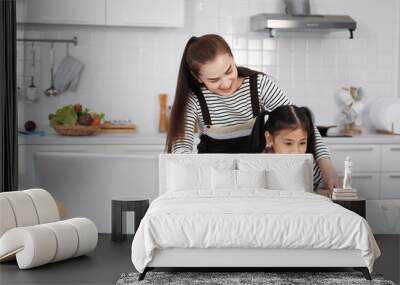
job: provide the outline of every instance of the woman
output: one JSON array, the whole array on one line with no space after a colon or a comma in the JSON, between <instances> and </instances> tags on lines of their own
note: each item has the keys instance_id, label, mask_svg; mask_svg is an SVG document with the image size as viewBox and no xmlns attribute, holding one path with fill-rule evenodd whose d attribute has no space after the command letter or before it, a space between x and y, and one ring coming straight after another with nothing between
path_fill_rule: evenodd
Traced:
<instances>
[{"instance_id":1,"label":"woman","mask_svg":"<svg viewBox=\"0 0 400 285\"><path fill-rule=\"evenodd\" d=\"M268 153L295 154L310 153L316 159L314 126L312 112L306 107L298 107L294 105L283 105L276 108L272 112L263 111L257 118L252 131L249 148L251 152L257 153L262 152ZM314 190L318 193L323 195L330 196L330 192L326 190L326 185L322 179L319 167L314 162L313 177ZM268 116L268 120L265 123L265 116Z\"/></svg>"},{"instance_id":2,"label":"woman","mask_svg":"<svg viewBox=\"0 0 400 285\"><path fill-rule=\"evenodd\" d=\"M187 153L192 152L195 122L198 121L200 130L200 142L197 148L199 153L245 153L250 151L248 147L251 132L255 119L259 115L261 108L270 111L281 105L288 105L292 104L282 91L270 77L259 72L240 67L236 67L230 47L222 37L212 34L208 34L200 37L193 37L189 39L184 50L180 66L175 97L171 115L166 145L168 152L179 153ZM316 159L330 190L337 186L337 177L329 157L329 151L322 141L319 131L314 127L316 142Z\"/></svg>"}]
</instances>

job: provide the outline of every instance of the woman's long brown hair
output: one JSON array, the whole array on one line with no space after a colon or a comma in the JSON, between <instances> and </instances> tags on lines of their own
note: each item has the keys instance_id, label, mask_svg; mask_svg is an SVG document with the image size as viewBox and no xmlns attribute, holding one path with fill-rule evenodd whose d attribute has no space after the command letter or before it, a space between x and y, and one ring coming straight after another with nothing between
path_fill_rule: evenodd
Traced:
<instances>
[{"instance_id":1,"label":"woman's long brown hair","mask_svg":"<svg viewBox=\"0 0 400 285\"><path fill-rule=\"evenodd\" d=\"M174 102L172 107L166 143L166 149L169 154L172 150L173 145L177 139L183 137L186 118L185 117L188 99L191 92L195 92L200 89L202 85L195 77L198 77L201 66L206 63L215 59L217 55L227 54L233 57L232 52L228 44L221 36L214 34L207 34L200 37L191 37L188 41L185 47L181 61L178 76ZM242 67L238 67L238 76L245 77L258 72Z\"/></svg>"}]
</instances>

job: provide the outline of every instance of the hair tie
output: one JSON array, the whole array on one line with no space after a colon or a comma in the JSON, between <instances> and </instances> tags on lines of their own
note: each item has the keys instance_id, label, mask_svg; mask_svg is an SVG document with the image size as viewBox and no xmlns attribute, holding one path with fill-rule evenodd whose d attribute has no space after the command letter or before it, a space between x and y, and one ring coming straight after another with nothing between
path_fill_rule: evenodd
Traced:
<instances>
[{"instance_id":1,"label":"hair tie","mask_svg":"<svg viewBox=\"0 0 400 285\"><path fill-rule=\"evenodd\" d=\"M195 36L193 36L188 40L188 44L192 44L194 42L199 38Z\"/></svg>"},{"instance_id":2,"label":"hair tie","mask_svg":"<svg viewBox=\"0 0 400 285\"><path fill-rule=\"evenodd\" d=\"M263 116L264 118L265 115L269 115L270 113L270 112L263 108L262 108L260 113L259 116Z\"/></svg>"}]
</instances>

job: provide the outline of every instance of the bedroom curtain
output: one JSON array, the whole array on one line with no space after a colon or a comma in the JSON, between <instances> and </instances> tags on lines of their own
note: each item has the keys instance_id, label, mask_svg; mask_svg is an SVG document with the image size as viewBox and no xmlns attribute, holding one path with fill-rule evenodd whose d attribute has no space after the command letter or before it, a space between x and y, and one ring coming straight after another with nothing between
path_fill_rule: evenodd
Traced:
<instances>
[{"instance_id":1,"label":"bedroom curtain","mask_svg":"<svg viewBox=\"0 0 400 285\"><path fill-rule=\"evenodd\" d=\"M17 113L16 84L16 0L0 0L0 192L7 191L13 191L18 189L18 146Z\"/></svg>"}]
</instances>

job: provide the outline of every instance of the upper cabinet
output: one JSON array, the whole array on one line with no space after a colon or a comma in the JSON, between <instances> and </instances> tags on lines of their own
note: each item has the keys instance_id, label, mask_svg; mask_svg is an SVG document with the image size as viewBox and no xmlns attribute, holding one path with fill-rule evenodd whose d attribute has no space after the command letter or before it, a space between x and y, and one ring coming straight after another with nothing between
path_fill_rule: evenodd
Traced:
<instances>
[{"instance_id":1,"label":"upper cabinet","mask_svg":"<svg viewBox=\"0 0 400 285\"><path fill-rule=\"evenodd\" d=\"M26 13L25 22L30 23L64 24L93 25L105 25L106 4L106 0L33 0L35 1L30 0L26 2Z\"/></svg>"},{"instance_id":2,"label":"upper cabinet","mask_svg":"<svg viewBox=\"0 0 400 285\"><path fill-rule=\"evenodd\" d=\"M107 11L106 18L107 25L120 26L138 26L161 27L182 27L184 22L184 5L183 0L106 0L107 7L106 10Z\"/></svg>"},{"instance_id":3,"label":"upper cabinet","mask_svg":"<svg viewBox=\"0 0 400 285\"><path fill-rule=\"evenodd\" d=\"M23 10L23 17L19 17L18 22L29 23L58 24L93 25L118 26L167 27L182 27L184 23L184 0L33 0L17 0L24 3L24 10L19 7L19 11Z\"/></svg>"}]
</instances>

